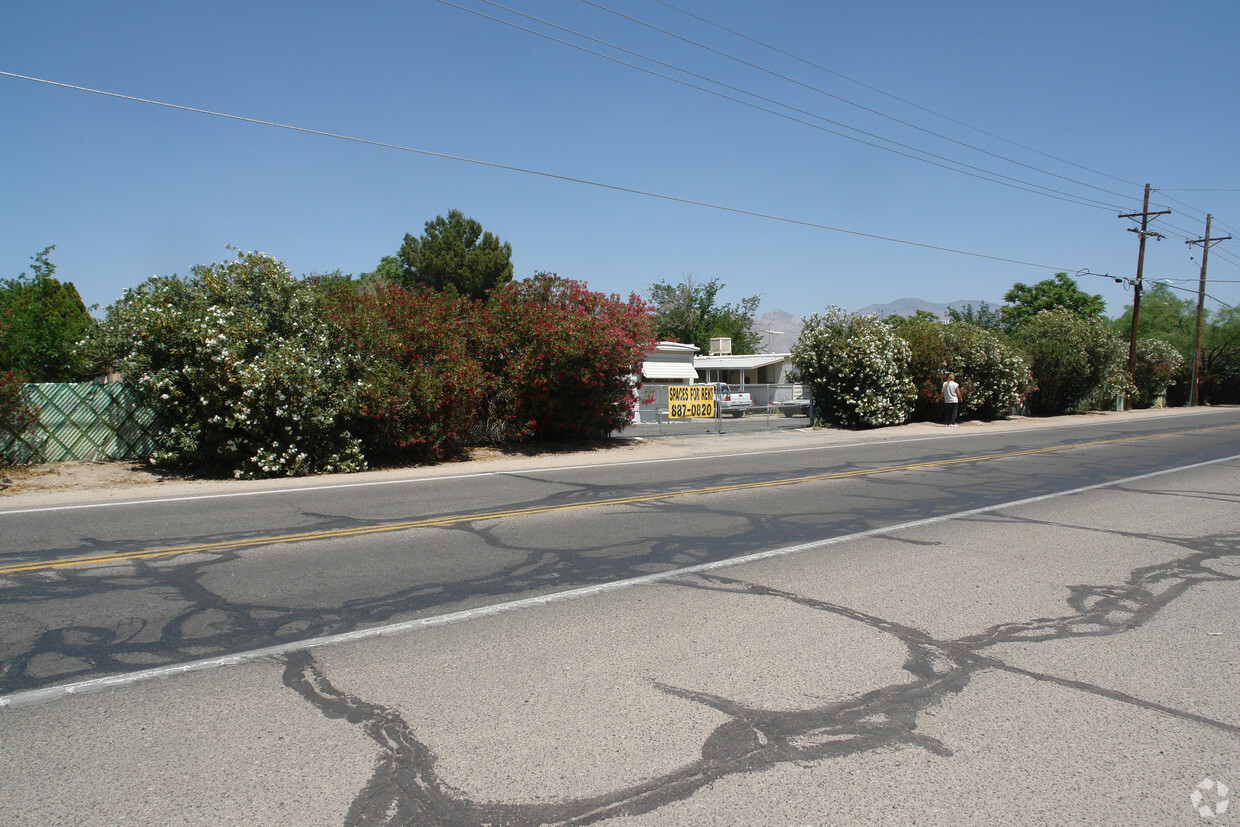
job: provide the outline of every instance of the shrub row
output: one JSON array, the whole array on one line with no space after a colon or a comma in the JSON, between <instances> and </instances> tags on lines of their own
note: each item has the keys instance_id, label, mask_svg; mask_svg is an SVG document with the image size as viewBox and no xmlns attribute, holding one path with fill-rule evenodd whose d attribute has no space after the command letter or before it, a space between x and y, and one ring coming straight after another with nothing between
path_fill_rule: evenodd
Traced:
<instances>
[{"instance_id":1,"label":"shrub row","mask_svg":"<svg viewBox=\"0 0 1240 827\"><path fill-rule=\"evenodd\" d=\"M901 423L909 419L934 420L942 417L941 387L948 374L954 374L962 389L960 415L985 419L1003 418L1023 404L1034 414L1053 415L1082 411L1109 404L1117 394L1132 394L1137 405L1149 405L1167 389L1180 365L1180 355L1163 341L1141 340L1135 386L1127 372L1127 347L1101 318L1085 318L1064 308L1042 311L1029 318L1009 336L962 321L946 324L921 317L889 324L874 317L849 314L835 307L823 313L808 317L791 358L804 381L811 385L818 414L826 423L846 427L874 427Z\"/></svg>"},{"instance_id":2,"label":"shrub row","mask_svg":"<svg viewBox=\"0 0 1240 827\"><path fill-rule=\"evenodd\" d=\"M136 386L164 424L152 462L173 467L214 468L244 477L359 470L376 461L439 461L480 440L587 438L605 435L632 420L633 378L654 341L653 327L643 301L593 293L577 282L546 274L500 287L485 302L397 286L363 293L354 282L338 279L298 281L278 259L252 251L227 262L193 268L190 277L153 278L108 308L97 348Z\"/></svg>"}]
</instances>

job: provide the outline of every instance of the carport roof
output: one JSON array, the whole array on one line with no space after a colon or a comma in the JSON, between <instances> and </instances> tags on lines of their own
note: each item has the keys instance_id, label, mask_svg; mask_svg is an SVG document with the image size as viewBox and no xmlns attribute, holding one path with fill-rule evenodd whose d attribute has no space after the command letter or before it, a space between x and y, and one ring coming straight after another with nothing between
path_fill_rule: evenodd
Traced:
<instances>
[{"instance_id":1,"label":"carport roof","mask_svg":"<svg viewBox=\"0 0 1240 827\"><path fill-rule=\"evenodd\" d=\"M791 357L789 353L772 354L735 355L725 356L695 356L694 361L694 367L698 369L751 370L783 362Z\"/></svg>"}]
</instances>

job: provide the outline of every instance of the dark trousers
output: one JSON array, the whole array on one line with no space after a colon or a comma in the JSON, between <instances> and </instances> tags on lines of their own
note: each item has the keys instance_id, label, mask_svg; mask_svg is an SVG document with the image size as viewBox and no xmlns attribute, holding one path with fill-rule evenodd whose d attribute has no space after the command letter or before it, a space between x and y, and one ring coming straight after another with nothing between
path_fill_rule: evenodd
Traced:
<instances>
[{"instance_id":1,"label":"dark trousers","mask_svg":"<svg viewBox=\"0 0 1240 827\"><path fill-rule=\"evenodd\" d=\"M954 403L945 403L946 413L946 425L952 425L956 424L959 404L958 402Z\"/></svg>"}]
</instances>

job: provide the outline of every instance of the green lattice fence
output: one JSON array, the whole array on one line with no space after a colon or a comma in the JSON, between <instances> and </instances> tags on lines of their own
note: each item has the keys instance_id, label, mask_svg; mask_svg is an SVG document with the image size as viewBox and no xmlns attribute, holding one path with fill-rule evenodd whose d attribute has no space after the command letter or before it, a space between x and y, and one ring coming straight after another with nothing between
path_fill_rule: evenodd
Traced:
<instances>
[{"instance_id":1,"label":"green lattice fence","mask_svg":"<svg viewBox=\"0 0 1240 827\"><path fill-rule=\"evenodd\" d=\"M31 430L20 436L0 432L0 453L11 465L70 460L134 459L148 457L153 449L154 412L139 407L134 389L122 383L101 384L81 383L77 384L31 384L26 386L30 400L39 409L39 421Z\"/></svg>"}]
</instances>

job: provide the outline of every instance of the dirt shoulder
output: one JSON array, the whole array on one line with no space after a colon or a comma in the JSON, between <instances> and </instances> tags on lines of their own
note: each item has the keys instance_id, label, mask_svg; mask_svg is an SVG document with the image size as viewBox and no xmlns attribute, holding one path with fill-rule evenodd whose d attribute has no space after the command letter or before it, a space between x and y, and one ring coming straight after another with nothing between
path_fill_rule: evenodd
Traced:
<instances>
[{"instance_id":1,"label":"dirt shoulder","mask_svg":"<svg viewBox=\"0 0 1240 827\"><path fill-rule=\"evenodd\" d=\"M585 449L578 447L521 448L509 450L489 448L474 450L468 459L435 465L380 469L354 474L256 480L213 479L168 473L140 461L60 462L29 466L0 468L0 510L7 510L178 496L210 495L238 491L284 489L372 483L400 479L527 471L544 468L686 458L708 454L753 453L868 441L884 441L937 436L955 438L986 431L1058 427L1120 418L1189 417L1218 409L1200 408L1117 412L1095 412L1083 415L1048 418L1017 417L997 422L963 422L959 428L948 429L939 424L921 423L862 431L798 429L668 437L642 436L639 428L630 429L625 435Z\"/></svg>"}]
</instances>

